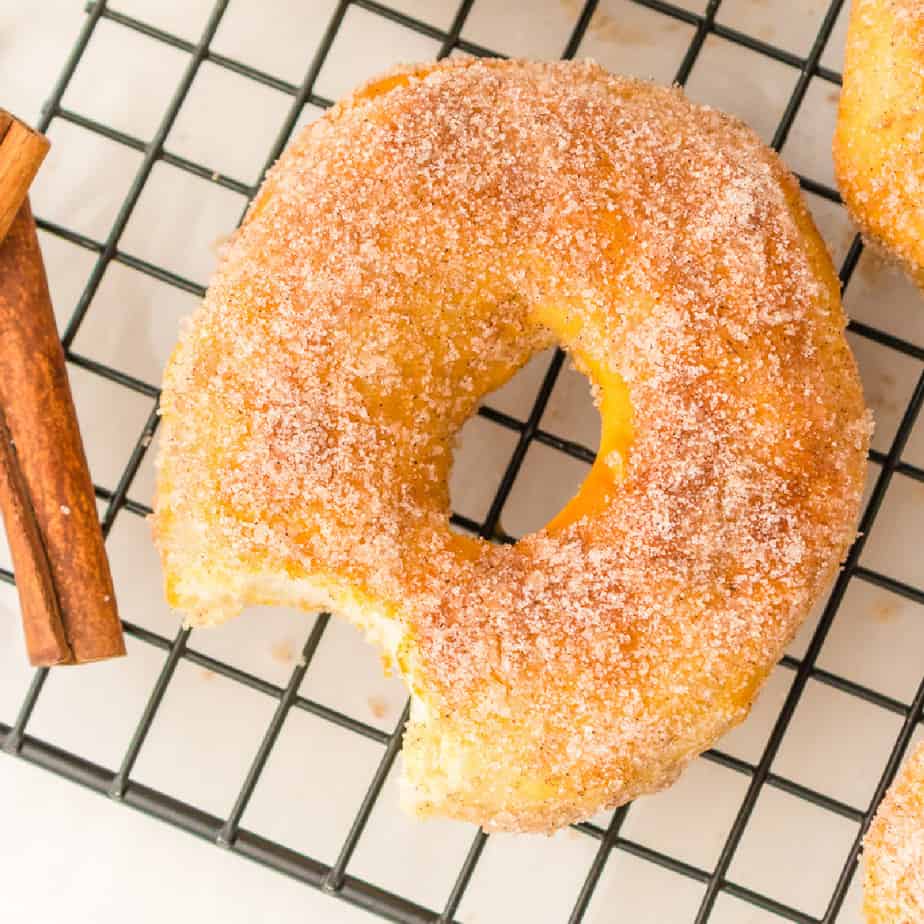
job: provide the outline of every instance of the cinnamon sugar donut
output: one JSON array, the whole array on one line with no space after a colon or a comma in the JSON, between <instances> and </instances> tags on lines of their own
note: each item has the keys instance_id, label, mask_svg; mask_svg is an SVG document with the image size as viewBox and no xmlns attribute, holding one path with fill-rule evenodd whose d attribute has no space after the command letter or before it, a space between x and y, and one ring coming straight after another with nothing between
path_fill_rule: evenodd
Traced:
<instances>
[{"instance_id":1,"label":"cinnamon sugar donut","mask_svg":"<svg viewBox=\"0 0 924 924\"><path fill-rule=\"evenodd\" d=\"M689 761L745 716L763 680L837 566L854 535L870 428L853 359L845 341L837 277L791 177L753 132L731 117L687 102L681 91L612 76L595 64L463 60L410 68L370 83L302 132L272 170L165 372L155 529L170 601L193 626L221 622L249 604L282 604L343 614L379 642L412 691L412 711L404 742L404 800L415 812L471 820L496 830L550 830L669 784ZM511 546L499 546L450 531L448 479L454 437L485 394L509 379L530 356L558 341L592 380L603 424L600 453L579 493L547 527Z\"/></svg>"},{"instance_id":2,"label":"cinnamon sugar donut","mask_svg":"<svg viewBox=\"0 0 924 924\"><path fill-rule=\"evenodd\" d=\"M854 0L849 27L843 83L834 148L834 159L839 188L852 215L867 235L886 246L906 265L919 285L924 286L924 0Z\"/></svg>"},{"instance_id":3,"label":"cinnamon sugar donut","mask_svg":"<svg viewBox=\"0 0 924 924\"><path fill-rule=\"evenodd\" d=\"M920 744L907 761L881 804L864 840L864 908L868 924L920 924L924 919L924 744Z\"/></svg>"}]
</instances>

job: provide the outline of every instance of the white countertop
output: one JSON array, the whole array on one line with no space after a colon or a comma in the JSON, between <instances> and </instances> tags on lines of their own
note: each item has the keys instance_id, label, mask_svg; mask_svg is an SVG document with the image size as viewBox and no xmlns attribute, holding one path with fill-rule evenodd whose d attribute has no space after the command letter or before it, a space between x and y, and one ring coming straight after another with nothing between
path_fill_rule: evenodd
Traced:
<instances>
[{"instance_id":1,"label":"white countertop","mask_svg":"<svg viewBox=\"0 0 924 924\"><path fill-rule=\"evenodd\" d=\"M116 922L302 920L335 923L373 920L363 912L23 763L0 756L0 878L4 921ZM275 700L182 660L141 753L132 778L225 817L273 712ZM244 817L244 826L328 863L333 861L382 752L380 746L293 709ZM865 810L901 723L900 717L811 679L773 766L773 773ZM765 786L728 878L813 915L821 915L857 828L851 821ZM117 767L162 664L164 652L130 638L128 659L50 674L28 732L107 767ZM570 829L551 838L491 837L458 912L465 924L566 920L598 843ZM168 150L249 185L255 180L292 97L206 62L165 144ZM62 104L145 141L152 136L188 58L185 52L106 20L99 24ZM119 243L122 250L205 284L218 240L234 226L245 200L236 192L158 162ZM819 666L907 704L924 671L924 613L906 599L854 579L820 656ZM156 385L181 318L194 307L195 297L113 262L74 342L74 351ZM32 192L36 215L103 241L143 155L61 119L48 129L54 146ZM398 812L393 770L350 866L350 872L435 909L442 907L474 832L449 822L416 824ZM714 866L748 783L744 775L700 759L671 791L636 803L621 833L707 871ZM34 122L85 19L80 2L46 1L0 7L0 105ZM334 5L333 0L232 0L213 44L215 51L297 85ZM797 70L710 35L687 83L690 96L742 115L769 140L799 75ZM301 687L301 694L390 732L405 701L400 682L383 678L375 655L349 627L332 621ZM579 51L616 70L670 81L691 38L693 28L623 0L605 0ZM704 887L620 849L611 855L585 921L668 924L693 920ZM112 489L152 408L152 400L73 366L72 381L94 480ZM285 687L313 620L302 613L260 610L221 628L193 633L189 646ZM314 89L330 99L395 61L433 57L439 42L352 6ZM462 36L506 53L557 57L577 16L578 0L477 0ZM143 519L123 509L108 540L122 617L171 639L178 623L162 602L159 567ZM920 588L923 484L897 474L863 556L863 565ZM924 342L924 303L906 280L867 250L846 295L850 315L921 346ZM502 516L505 529L519 535L547 521L575 489L587 466L534 443ZM455 509L482 518L515 443L514 433L478 418L466 427L452 484ZM817 0L725 0L718 21L805 57L826 5ZM886 452L923 364L916 359L851 334L878 425L874 446ZM782 153L793 168L829 185L837 87L815 77ZM24 663L14 590L0 583L0 722L12 723L32 675ZM595 447L598 422L583 377L567 370L556 386L541 426L557 435ZM42 241L59 323L67 321L93 264L94 254L43 232ZM112 7L194 43L211 6L206 0L113 0ZM756 763L794 672L781 666L746 723L721 742L723 752ZM548 357L539 357L490 402L523 419ZM842 208L809 194L808 201L839 263L853 232ZM723 894L710 921L722 924L762 924L780 919ZM445 29L456 7L452 0L402 0L392 5ZM842 14L821 63L839 71L845 24ZM128 495L149 503L153 483L150 453ZM903 458L924 466L924 424L918 424ZM837 922L860 924L856 882ZM804 652L814 619L790 648L796 658ZM681 7L701 12L704 2L681 0ZM10 565L1 539L0 565Z\"/></svg>"}]
</instances>

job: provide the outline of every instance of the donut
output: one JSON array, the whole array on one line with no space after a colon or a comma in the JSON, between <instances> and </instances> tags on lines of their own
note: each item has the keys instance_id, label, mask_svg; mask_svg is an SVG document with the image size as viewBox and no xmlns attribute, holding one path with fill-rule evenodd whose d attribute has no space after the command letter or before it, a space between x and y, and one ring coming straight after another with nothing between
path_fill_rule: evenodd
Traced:
<instances>
[{"instance_id":1,"label":"donut","mask_svg":"<svg viewBox=\"0 0 924 924\"><path fill-rule=\"evenodd\" d=\"M849 24L844 75L833 152L838 185L850 213L865 234L899 258L919 285L924 287L924 83L924 0L854 0Z\"/></svg>"},{"instance_id":2,"label":"donut","mask_svg":"<svg viewBox=\"0 0 924 924\"><path fill-rule=\"evenodd\" d=\"M912 754L882 801L864 839L864 910L868 924L916 924L924 920L924 742Z\"/></svg>"},{"instance_id":3,"label":"donut","mask_svg":"<svg viewBox=\"0 0 924 924\"><path fill-rule=\"evenodd\" d=\"M410 688L411 713L404 737L402 802L411 812L479 822L488 830L548 831L672 783L683 767L744 716L771 668L836 569L854 535L871 426L846 338L837 277L790 174L752 131L733 118L689 102L680 91L612 76L596 64L456 59L401 69L363 87L300 133L268 176L168 364L161 403L162 432L154 522L170 602L194 626L218 623L254 603L339 613L366 632ZM485 395L506 382L531 356L559 342L591 381L601 419L600 452L577 494L547 526L513 544L494 544L450 529L448 479L456 435Z\"/></svg>"}]
</instances>

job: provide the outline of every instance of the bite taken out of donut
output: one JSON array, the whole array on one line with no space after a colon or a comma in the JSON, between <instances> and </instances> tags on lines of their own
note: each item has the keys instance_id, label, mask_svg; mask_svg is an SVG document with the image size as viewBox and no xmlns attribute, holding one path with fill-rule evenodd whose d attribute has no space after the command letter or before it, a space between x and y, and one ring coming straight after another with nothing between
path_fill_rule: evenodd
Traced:
<instances>
[{"instance_id":1,"label":"bite taken out of donut","mask_svg":"<svg viewBox=\"0 0 924 924\"><path fill-rule=\"evenodd\" d=\"M613 76L595 64L454 59L400 70L368 84L302 131L272 170L169 362L162 399L163 427L154 523L170 601L192 626L218 623L250 604L291 605L341 614L366 631L407 683L413 701L403 749L404 803L416 813L470 820L493 830L548 831L670 784L689 761L746 716L757 691L837 567L854 536L870 429L831 263L792 177L752 131L730 116L691 104L680 91ZM546 528L503 547L450 530L448 479L456 434L484 396L507 381L532 355L557 341L592 381L603 425L598 457L577 495Z\"/></svg>"},{"instance_id":2,"label":"bite taken out of donut","mask_svg":"<svg viewBox=\"0 0 924 924\"><path fill-rule=\"evenodd\" d=\"M844 76L834 143L834 161L839 188L851 214L866 234L889 250L904 264L920 287L924 287L924 0L854 0L849 25Z\"/></svg>"}]
</instances>

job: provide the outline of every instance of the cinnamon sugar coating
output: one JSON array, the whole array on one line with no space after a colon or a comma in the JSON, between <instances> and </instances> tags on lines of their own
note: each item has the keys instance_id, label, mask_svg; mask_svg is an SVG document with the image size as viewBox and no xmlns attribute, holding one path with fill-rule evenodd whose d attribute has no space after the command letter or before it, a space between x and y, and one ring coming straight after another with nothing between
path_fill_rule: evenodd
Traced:
<instances>
[{"instance_id":1,"label":"cinnamon sugar coating","mask_svg":"<svg viewBox=\"0 0 924 924\"><path fill-rule=\"evenodd\" d=\"M194 625L218 622L249 604L284 603L340 611L375 637L413 692L413 709L404 744L405 800L417 812L472 820L492 829L547 831L669 784L688 761L746 715L757 690L841 560L853 536L871 427L847 343L836 275L791 177L755 134L735 119L687 101L681 92L610 75L592 62L535 63L462 60L405 69L367 85L302 132L273 169L182 338L166 372L155 532L165 568L168 600ZM485 393L505 382L532 354L558 340L597 385L606 447L580 495L550 527L503 548L450 532L448 482L454 436Z\"/></svg>"},{"instance_id":2,"label":"cinnamon sugar coating","mask_svg":"<svg viewBox=\"0 0 924 924\"><path fill-rule=\"evenodd\" d=\"M916 924L924 920L924 744L920 744L901 770L880 806L864 840L864 910L869 924Z\"/></svg>"},{"instance_id":3,"label":"cinnamon sugar coating","mask_svg":"<svg viewBox=\"0 0 924 924\"><path fill-rule=\"evenodd\" d=\"M839 188L853 218L873 240L883 245L905 265L919 286L924 287L924 0L854 0L848 32L845 69L834 146L834 159Z\"/></svg>"}]
</instances>

